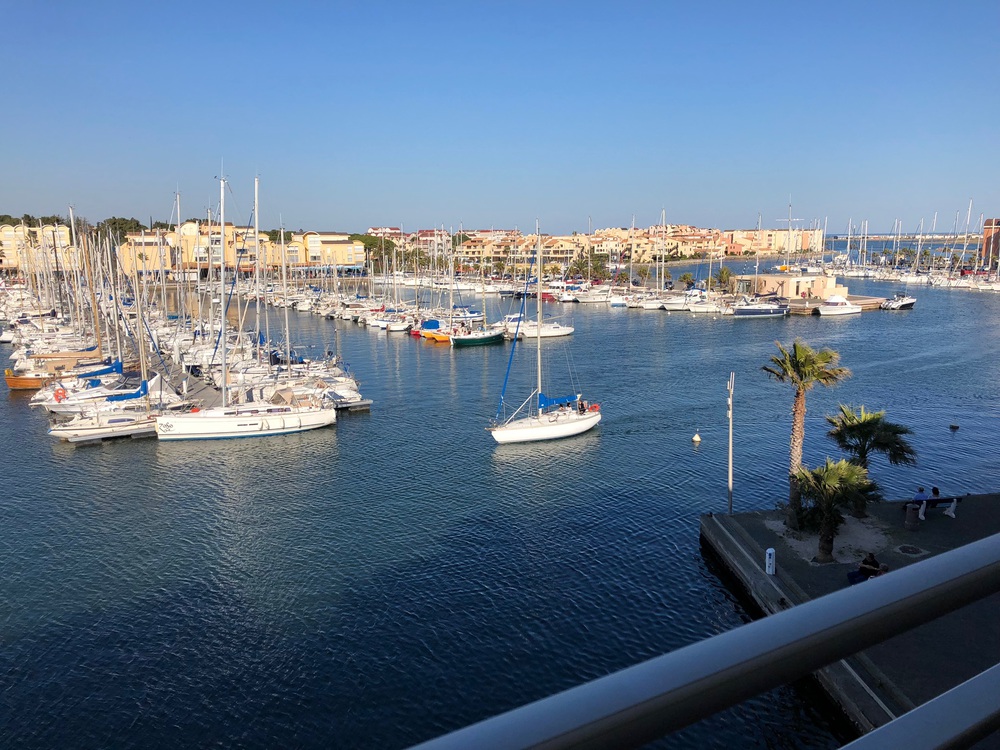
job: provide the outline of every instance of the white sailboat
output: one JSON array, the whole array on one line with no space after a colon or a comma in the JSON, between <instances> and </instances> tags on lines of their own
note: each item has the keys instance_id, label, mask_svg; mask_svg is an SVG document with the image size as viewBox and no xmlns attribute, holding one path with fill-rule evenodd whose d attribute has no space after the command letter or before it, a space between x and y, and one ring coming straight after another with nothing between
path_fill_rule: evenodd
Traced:
<instances>
[{"instance_id":1,"label":"white sailboat","mask_svg":"<svg viewBox=\"0 0 1000 750\"><path fill-rule=\"evenodd\" d=\"M548 397L543 393L542 370L542 336L536 336L536 358L537 380L535 389L508 420L501 422L500 415L504 405L504 393L501 394L500 404L495 422L489 429L495 440L500 444L542 441L562 438L580 434L591 429L601 421L602 414L599 404L585 402L580 392L561 397ZM538 264L537 325L541 331L543 313L541 289L542 264L540 235L536 226L536 234L539 238L536 251ZM517 344L516 337L511 353L512 358ZM527 411L526 416L518 416Z\"/></svg>"},{"instance_id":2,"label":"white sailboat","mask_svg":"<svg viewBox=\"0 0 1000 750\"><path fill-rule=\"evenodd\" d=\"M332 399L315 396L304 397L297 395L292 387L277 388L267 401L230 405L228 392L229 370L226 355L226 320L227 296L225 288L225 180L220 181L220 270L221 302L220 346L222 353L222 406L178 414L160 415L156 417L156 433L159 440L212 439L267 436L300 432L332 425L336 422L336 406ZM286 312L285 328L286 346L286 362L289 331ZM255 187L255 217L257 212Z\"/></svg>"}]
</instances>

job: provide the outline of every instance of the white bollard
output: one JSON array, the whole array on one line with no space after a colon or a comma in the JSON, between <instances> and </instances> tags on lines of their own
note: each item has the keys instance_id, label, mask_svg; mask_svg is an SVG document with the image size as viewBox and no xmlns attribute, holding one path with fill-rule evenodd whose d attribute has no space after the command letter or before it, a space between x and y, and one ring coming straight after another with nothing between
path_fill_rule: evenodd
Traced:
<instances>
[{"instance_id":1,"label":"white bollard","mask_svg":"<svg viewBox=\"0 0 1000 750\"><path fill-rule=\"evenodd\" d=\"M766 550L765 569L766 574L771 575L775 575L775 548L769 548Z\"/></svg>"}]
</instances>

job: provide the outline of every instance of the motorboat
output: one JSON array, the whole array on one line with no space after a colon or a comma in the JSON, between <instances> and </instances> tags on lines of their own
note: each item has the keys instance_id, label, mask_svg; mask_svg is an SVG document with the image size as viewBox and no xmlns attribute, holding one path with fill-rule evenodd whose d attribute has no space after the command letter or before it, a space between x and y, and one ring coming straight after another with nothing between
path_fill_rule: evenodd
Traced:
<instances>
[{"instance_id":1,"label":"motorboat","mask_svg":"<svg viewBox=\"0 0 1000 750\"><path fill-rule=\"evenodd\" d=\"M861 306L851 302L846 298L840 295L830 295L817 309L818 314L825 316L845 315L856 314L863 312Z\"/></svg>"},{"instance_id":2,"label":"motorboat","mask_svg":"<svg viewBox=\"0 0 1000 750\"><path fill-rule=\"evenodd\" d=\"M887 299L880 304L880 308L884 310L908 310L913 309L916 301L914 297L906 295L902 293L898 293L892 298Z\"/></svg>"}]
</instances>

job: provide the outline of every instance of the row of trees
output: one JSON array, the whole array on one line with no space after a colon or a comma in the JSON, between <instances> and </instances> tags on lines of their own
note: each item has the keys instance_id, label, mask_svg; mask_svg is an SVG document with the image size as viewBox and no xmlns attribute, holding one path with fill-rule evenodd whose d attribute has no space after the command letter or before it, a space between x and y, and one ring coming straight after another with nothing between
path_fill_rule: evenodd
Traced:
<instances>
[{"instance_id":1,"label":"row of trees","mask_svg":"<svg viewBox=\"0 0 1000 750\"><path fill-rule=\"evenodd\" d=\"M905 437L913 432L908 427L887 421L885 411L869 411L863 406L857 409L841 404L837 415L825 417L831 428L827 434L848 457L837 461L827 458L824 465L811 469L802 467L807 392L817 385L830 387L851 376L851 370L839 365L839 353L829 349L816 351L798 339L788 349L777 343L778 351L762 369L770 378L794 387L789 473L789 496L787 508L787 524L794 529L806 528L818 532L817 562L833 562L833 541L844 518L840 510L847 509L856 517L865 518L868 503L879 501L882 497L878 486L869 476L870 459L877 454L884 455L891 465L916 463L916 452Z\"/></svg>"}]
</instances>

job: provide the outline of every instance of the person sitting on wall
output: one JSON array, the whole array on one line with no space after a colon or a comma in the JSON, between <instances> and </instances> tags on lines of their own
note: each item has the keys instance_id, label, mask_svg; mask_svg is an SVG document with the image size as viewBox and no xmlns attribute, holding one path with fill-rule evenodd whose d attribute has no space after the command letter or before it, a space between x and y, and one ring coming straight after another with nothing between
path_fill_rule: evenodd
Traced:
<instances>
[{"instance_id":1,"label":"person sitting on wall","mask_svg":"<svg viewBox=\"0 0 1000 750\"><path fill-rule=\"evenodd\" d=\"M858 569L847 573L849 584L852 585L867 580L872 577L879 574L880 564L872 552L868 552L859 565Z\"/></svg>"}]
</instances>

